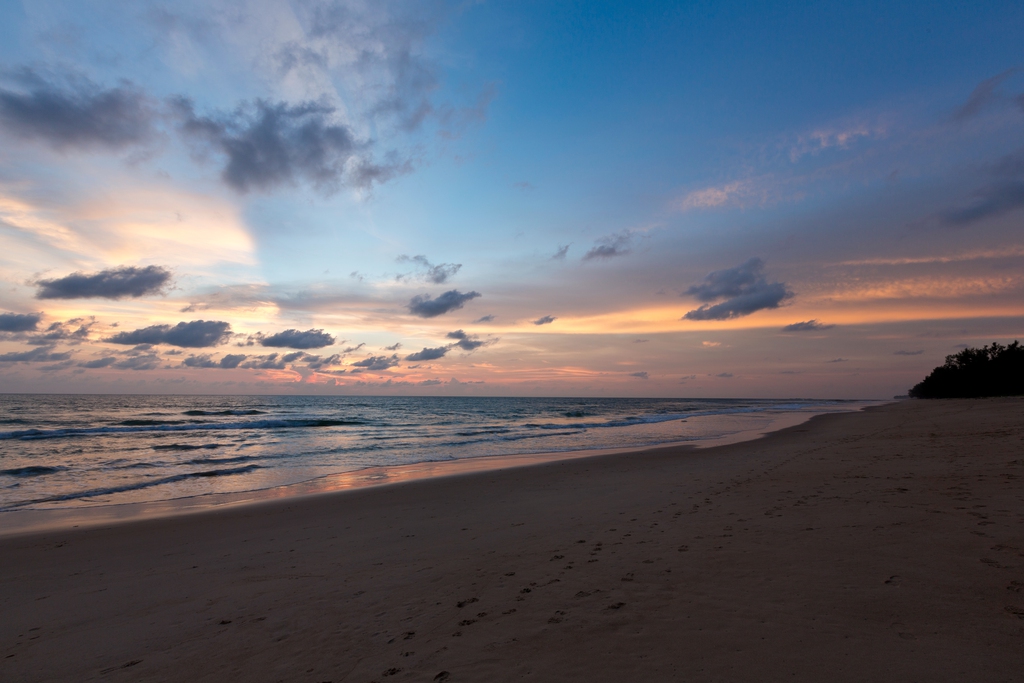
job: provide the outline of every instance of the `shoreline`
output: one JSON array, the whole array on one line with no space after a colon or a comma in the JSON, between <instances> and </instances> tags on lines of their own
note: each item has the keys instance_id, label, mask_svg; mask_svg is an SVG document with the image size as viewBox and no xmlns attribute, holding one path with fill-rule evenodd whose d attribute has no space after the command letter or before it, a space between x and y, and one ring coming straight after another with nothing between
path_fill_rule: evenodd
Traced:
<instances>
[{"instance_id":1,"label":"shoreline","mask_svg":"<svg viewBox=\"0 0 1024 683\"><path fill-rule=\"evenodd\" d=\"M1024 459L1024 399L900 402L823 416L755 440L708 449L670 447L403 482L106 526L37 533L0 538L0 679L14 681L378 681L763 681L1014 681L1024 665Z\"/></svg>"},{"instance_id":2,"label":"shoreline","mask_svg":"<svg viewBox=\"0 0 1024 683\"><path fill-rule=\"evenodd\" d=\"M472 457L420 462L402 465L367 467L283 485L237 492L211 493L152 501L76 505L54 508L31 508L0 510L0 538L53 531L129 523L139 520L200 514L206 511L258 504L262 502L391 485L398 483L531 466L552 462L613 455L639 454L662 449L706 449L752 441L808 422L819 416L861 411L873 406L884 405L893 401L861 402L856 409L841 411L803 412L781 412L766 427L750 428L712 438L670 442L640 448L626 447Z\"/></svg>"}]
</instances>

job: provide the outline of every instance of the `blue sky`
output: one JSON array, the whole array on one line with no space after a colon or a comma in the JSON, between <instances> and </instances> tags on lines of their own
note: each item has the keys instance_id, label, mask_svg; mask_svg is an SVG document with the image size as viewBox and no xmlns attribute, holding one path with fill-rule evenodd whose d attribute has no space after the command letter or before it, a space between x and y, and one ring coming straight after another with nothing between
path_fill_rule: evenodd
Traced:
<instances>
[{"instance_id":1,"label":"blue sky","mask_svg":"<svg viewBox=\"0 0 1024 683\"><path fill-rule=\"evenodd\" d=\"M7 391L77 391L885 397L900 393L958 347L1024 337L1024 62L1020 48L1024 9L1015 3L814 3L429 3L298 0L291 2L0 2L0 376Z\"/></svg>"}]
</instances>

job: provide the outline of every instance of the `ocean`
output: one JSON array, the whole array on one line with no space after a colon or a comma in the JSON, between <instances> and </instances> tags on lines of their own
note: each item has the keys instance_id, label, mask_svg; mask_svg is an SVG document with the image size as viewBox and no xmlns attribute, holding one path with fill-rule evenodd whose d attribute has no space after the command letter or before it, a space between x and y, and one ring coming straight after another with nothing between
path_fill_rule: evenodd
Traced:
<instances>
[{"instance_id":1,"label":"ocean","mask_svg":"<svg viewBox=\"0 0 1024 683\"><path fill-rule=\"evenodd\" d=\"M859 409L864 402L803 400L552 398L222 396L56 395L0 395L0 525L3 511L64 508L172 500L215 493L258 491L367 468L469 458L619 448L638 448L678 442L709 443L740 432L755 435L777 423L779 417Z\"/></svg>"}]
</instances>

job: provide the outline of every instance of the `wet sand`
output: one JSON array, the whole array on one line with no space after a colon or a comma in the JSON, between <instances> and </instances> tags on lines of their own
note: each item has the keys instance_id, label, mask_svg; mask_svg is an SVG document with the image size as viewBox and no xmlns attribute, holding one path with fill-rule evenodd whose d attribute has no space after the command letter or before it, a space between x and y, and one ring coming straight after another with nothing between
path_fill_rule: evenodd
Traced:
<instances>
[{"instance_id":1,"label":"wet sand","mask_svg":"<svg viewBox=\"0 0 1024 683\"><path fill-rule=\"evenodd\" d=\"M4 681L554 681L864 681L1019 681L1024 660L1024 399L965 401L906 401L846 414L827 415L755 441L703 450L673 448L562 461L279 500L176 517L0 538L0 679Z\"/></svg>"}]
</instances>

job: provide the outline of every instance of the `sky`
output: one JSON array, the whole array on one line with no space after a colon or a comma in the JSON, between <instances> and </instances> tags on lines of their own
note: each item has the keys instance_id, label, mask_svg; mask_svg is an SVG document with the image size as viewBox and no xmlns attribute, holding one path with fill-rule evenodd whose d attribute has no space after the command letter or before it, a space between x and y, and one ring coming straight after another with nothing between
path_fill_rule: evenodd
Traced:
<instances>
[{"instance_id":1,"label":"sky","mask_svg":"<svg viewBox=\"0 0 1024 683\"><path fill-rule=\"evenodd\" d=\"M0 0L0 392L891 398L961 348L1024 338L1024 6L1018 2L472 2L317 0L200 1Z\"/></svg>"}]
</instances>

